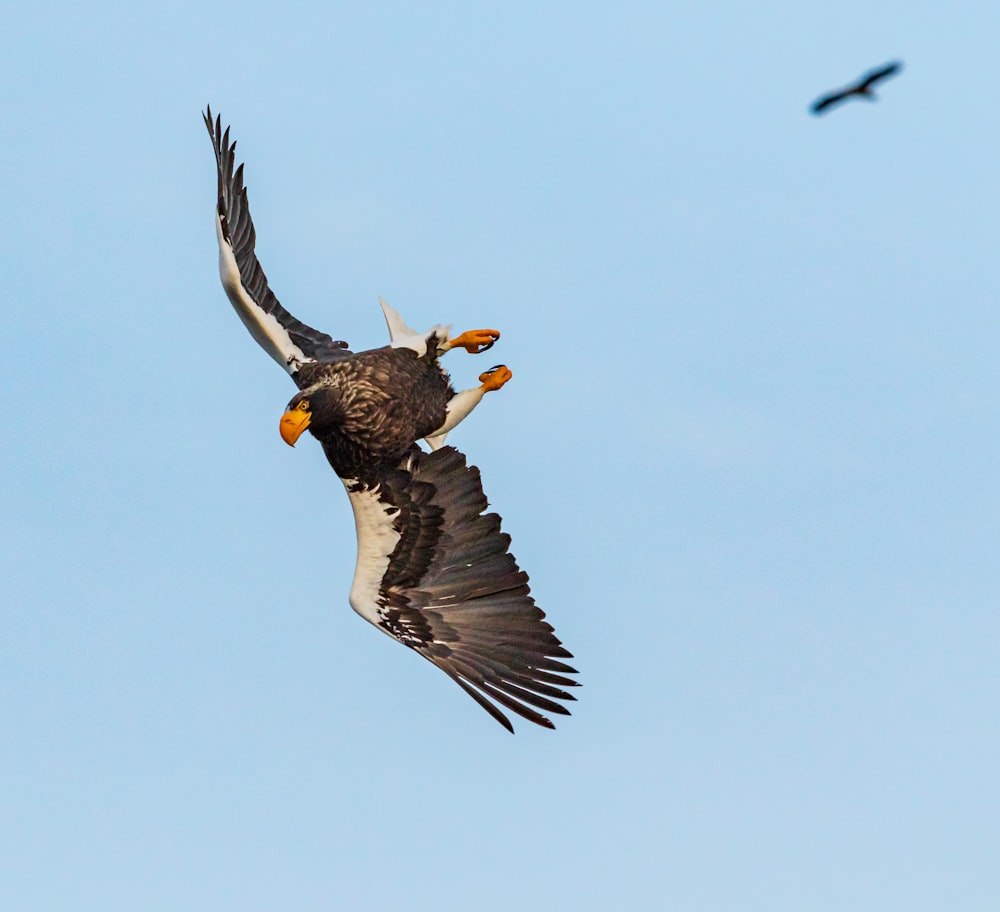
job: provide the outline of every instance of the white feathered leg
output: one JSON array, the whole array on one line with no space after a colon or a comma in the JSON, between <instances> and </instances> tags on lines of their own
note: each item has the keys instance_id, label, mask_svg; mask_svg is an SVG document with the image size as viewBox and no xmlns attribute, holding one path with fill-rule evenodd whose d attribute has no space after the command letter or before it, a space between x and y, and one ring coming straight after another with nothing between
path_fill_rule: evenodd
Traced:
<instances>
[{"instance_id":1,"label":"white feathered leg","mask_svg":"<svg viewBox=\"0 0 1000 912\"><path fill-rule=\"evenodd\" d=\"M481 386L462 391L453 396L446 408L446 419L441 427L425 439L431 449L435 450L444 445L446 434L461 422L480 403L487 392L499 389L511 379L512 373L505 365L497 365L480 375Z\"/></svg>"},{"instance_id":2,"label":"white feathered leg","mask_svg":"<svg viewBox=\"0 0 1000 912\"><path fill-rule=\"evenodd\" d=\"M425 439L431 449L435 450L444 445L447 433L459 424L481 402L486 390L481 386L461 391L453 396L446 407L446 418L441 427Z\"/></svg>"}]
</instances>

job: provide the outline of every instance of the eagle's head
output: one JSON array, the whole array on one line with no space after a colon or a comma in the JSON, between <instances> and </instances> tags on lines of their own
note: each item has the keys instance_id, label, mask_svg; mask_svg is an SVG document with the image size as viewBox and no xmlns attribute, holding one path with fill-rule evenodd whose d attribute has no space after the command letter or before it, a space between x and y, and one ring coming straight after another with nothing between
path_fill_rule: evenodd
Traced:
<instances>
[{"instance_id":1,"label":"eagle's head","mask_svg":"<svg viewBox=\"0 0 1000 912\"><path fill-rule=\"evenodd\" d=\"M308 427L312 431L313 435L321 439L334 430L343 421L343 410L337 388L332 386L318 386L300 392L290 400L280 421L279 430L284 441L293 447L301 435Z\"/></svg>"}]
</instances>

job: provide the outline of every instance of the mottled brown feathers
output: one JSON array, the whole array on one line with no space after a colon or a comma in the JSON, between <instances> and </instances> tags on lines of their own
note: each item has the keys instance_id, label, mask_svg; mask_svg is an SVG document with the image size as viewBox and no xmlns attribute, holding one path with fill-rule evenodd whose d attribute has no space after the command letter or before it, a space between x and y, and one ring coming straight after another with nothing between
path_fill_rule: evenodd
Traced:
<instances>
[{"instance_id":1,"label":"mottled brown feathers","mask_svg":"<svg viewBox=\"0 0 1000 912\"><path fill-rule=\"evenodd\" d=\"M394 467L416 440L428 436L444 423L448 403L455 394L448 377L435 358L419 357L411 349L386 347L350 355L336 362L303 365L295 379L301 388L300 394L292 399L290 405L307 396L314 414L310 430L321 443L330 464L341 478L372 481L385 465Z\"/></svg>"}]
</instances>

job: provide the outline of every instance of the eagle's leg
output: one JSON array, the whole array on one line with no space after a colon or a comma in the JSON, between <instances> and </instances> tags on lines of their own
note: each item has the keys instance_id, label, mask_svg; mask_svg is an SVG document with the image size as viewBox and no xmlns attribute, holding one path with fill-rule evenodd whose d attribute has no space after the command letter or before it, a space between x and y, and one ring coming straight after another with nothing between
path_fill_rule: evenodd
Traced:
<instances>
[{"instance_id":1,"label":"eagle's leg","mask_svg":"<svg viewBox=\"0 0 1000 912\"><path fill-rule=\"evenodd\" d=\"M479 378L481 386L464 390L454 395L449 401L446 407L446 417L443 425L425 438L432 449L436 449L444 444L446 434L464 420L481 401L485 393L499 389L511 379L513 373L504 365L498 365L481 374Z\"/></svg>"},{"instance_id":2,"label":"eagle's leg","mask_svg":"<svg viewBox=\"0 0 1000 912\"><path fill-rule=\"evenodd\" d=\"M495 342L500 338L500 331L487 329L468 331L463 333L457 337L449 340L442 346L443 352L458 347L464 348L468 352L474 354L482 353L492 347Z\"/></svg>"}]
</instances>

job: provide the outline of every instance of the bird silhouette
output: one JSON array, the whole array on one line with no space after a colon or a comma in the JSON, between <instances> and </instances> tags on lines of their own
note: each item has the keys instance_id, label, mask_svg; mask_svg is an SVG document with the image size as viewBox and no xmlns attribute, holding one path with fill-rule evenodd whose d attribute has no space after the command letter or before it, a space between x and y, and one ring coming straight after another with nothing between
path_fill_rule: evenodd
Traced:
<instances>
[{"instance_id":1,"label":"bird silhouette","mask_svg":"<svg viewBox=\"0 0 1000 912\"><path fill-rule=\"evenodd\" d=\"M815 115L822 115L832 108L852 98L858 98L874 101L878 99L873 90L874 85L897 74L902 69L903 65L901 61L894 61L881 67L868 71L856 82L843 88L820 97L811 105L810 112Z\"/></svg>"}]
</instances>

